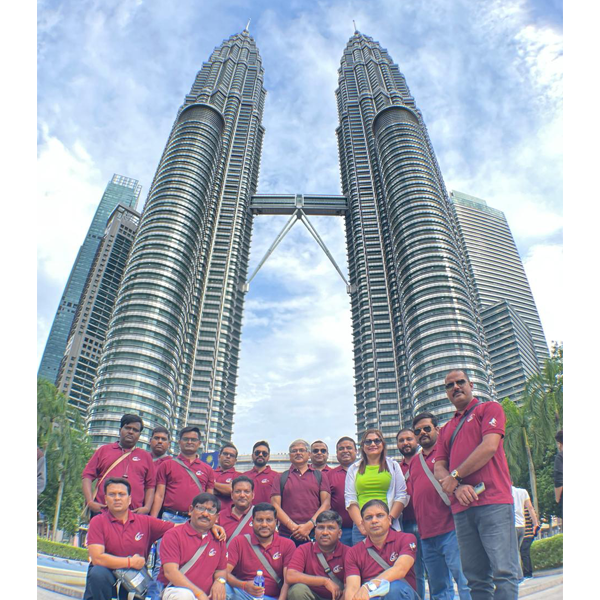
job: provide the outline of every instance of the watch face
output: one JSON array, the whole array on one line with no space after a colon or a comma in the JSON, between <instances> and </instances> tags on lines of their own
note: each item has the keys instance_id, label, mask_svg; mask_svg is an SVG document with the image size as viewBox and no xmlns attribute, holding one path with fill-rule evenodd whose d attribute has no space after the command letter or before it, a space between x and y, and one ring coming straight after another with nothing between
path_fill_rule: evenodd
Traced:
<instances>
[{"instance_id":1,"label":"watch face","mask_svg":"<svg viewBox=\"0 0 600 600\"><path fill-rule=\"evenodd\" d=\"M377 584L373 582L369 582L367 585L367 588L370 590L368 591L373 591L377 589Z\"/></svg>"}]
</instances>

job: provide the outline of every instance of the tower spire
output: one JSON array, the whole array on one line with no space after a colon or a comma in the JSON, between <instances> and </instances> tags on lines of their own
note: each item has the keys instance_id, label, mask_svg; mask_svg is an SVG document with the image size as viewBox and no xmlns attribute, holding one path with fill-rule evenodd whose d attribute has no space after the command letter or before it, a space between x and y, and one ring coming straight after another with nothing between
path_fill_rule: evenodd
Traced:
<instances>
[{"instance_id":1,"label":"tower spire","mask_svg":"<svg viewBox=\"0 0 600 600\"><path fill-rule=\"evenodd\" d=\"M353 20L354 28L354 32L355 34L359 32L358 31L356 25L355 20Z\"/></svg>"},{"instance_id":2,"label":"tower spire","mask_svg":"<svg viewBox=\"0 0 600 600\"><path fill-rule=\"evenodd\" d=\"M249 28L251 20L251 18L249 18L249 19L246 26L244 30L245 31L249 32Z\"/></svg>"}]
</instances>

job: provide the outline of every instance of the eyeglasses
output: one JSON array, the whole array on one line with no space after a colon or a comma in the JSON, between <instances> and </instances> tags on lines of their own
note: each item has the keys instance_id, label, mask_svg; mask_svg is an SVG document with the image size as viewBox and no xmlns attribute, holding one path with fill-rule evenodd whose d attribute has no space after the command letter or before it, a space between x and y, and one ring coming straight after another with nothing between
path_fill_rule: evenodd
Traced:
<instances>
[{"instance_id":1,"label":"eyeglasses","mask_svg":"<svg viewBox=\"0 0 600 600\"><path fill-rule=\"evenodd\" d=\"M227 452L222 452L221 455L225 457L232 458L236 458L237 456L236 454Z\"/></svg>"},{"instance_id":2,"label":"eyeglasses","mask_svg":"<svg viewBox=\"0 0 600 600\"><path fill-rule=\"evenodd\" d=\"M429 425L428 425L421 428L414 429L414 432L415 436L419 436L421 432L429 433L432 431L433 427Z\"/></svg>"},{"instance_id":3,"label":"eyeglasses","mask_svg":"<svg viewBox=\"0 0 600 600\"><path fill-rule=\"evenodd\" d=\"M364 445L368 446L372 445L379 446L381 443L382 445L382 440L378 438L374 439L367 439L364 441Z\"/></svg>"},{"instance_id":4,"label":"eyeglasses","mask_svg":"<svg viewBox=\"0 0 600 600\"><path fill-rule=\"evenodd\" d=\"M254 456L265 456L265 457L269 455L269 451L263 451L258 450L254 451Z\"/></svg>"},{"instance_id":5,"label":"eyeglasses","mask_svg":"<svg viewBox=\"0 0 600 600\"><path fill-rule=\"evenodd\" d=\"M315 448L316 449L312 449L312 453L315 454L320 454L318 453L327 454L328 452L328 450L327 449L323 449Z\"/></svg>"},{"instance_id":6,"label":"eyeglasses","mask_svg":"<svg viewBox=\"0 0 600 600\"><path fill-rule=\"evenodd\" d=\"M294 454L305 453L308 451L305 449L292 449L288 452L291 454Z\"/></svg>"},{"instance_id":7,"label":"eyeglasses","mask_svg":"<svg viewBox=\"0 0 600 600\"><path fill-rule=\"evenodd\" d=\"M200 442L200 439L196 437L184 437L179 440L184 443Z\"/></svg>"},{"instance_id":8,"label":"eyeglasses","mask_svg":"<svg viewBox=\"0 0 600 600\"><path fill-rule=\"evenodd\" d=\"M201 513L207 513L210 515L215 515L217 512L217 508L213 506L209 507L208 507L204 505L194 505L193 509Z\"/></svg>"},{"instance_id":9,"label":"eyeglasses","mask_svg":"<svg viewBox=\"0 0 600 600\"><path fill-rule=\"evenodd\" d=\"M450 390L452 389L457 385L461 387L465 385L468 381L464 379L460 379L446 384L445 383L445 388L446 390Z\"/></svg>"}]
</instances>

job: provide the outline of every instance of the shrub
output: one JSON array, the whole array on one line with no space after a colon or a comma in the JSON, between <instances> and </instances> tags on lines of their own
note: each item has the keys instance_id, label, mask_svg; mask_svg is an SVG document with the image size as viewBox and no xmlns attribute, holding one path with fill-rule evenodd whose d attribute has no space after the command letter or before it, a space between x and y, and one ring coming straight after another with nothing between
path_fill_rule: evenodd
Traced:
<instances>
[{"instance_id":1,"label":"shrub","mask_svg":"<svg viewBox=\"0 0 600 600\"><path fill-rule=\"evenodd\" d=\"M559 534L548 538L534 541L531 547L531 553L532 565L534 570L541 570L561 566L563 565L563 534Z\"/></svg>"},{"instance_id":2,"label":"shrub","mask_svg":"<svg viewBox=\"0 0 600 600\"><path fill-rule=\"evenodd\" d=\"M88 554L87 549L73 546L66 544L51 541L38 537L37 540L37 551L46 554L59 557L85 561L88 561Z\"/></svg>"}]
</instances>

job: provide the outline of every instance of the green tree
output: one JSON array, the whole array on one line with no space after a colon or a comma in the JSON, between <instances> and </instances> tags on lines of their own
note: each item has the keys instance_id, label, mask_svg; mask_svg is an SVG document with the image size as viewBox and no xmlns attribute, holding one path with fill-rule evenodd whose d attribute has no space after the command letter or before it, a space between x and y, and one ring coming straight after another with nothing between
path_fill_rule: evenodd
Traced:
<instances>
[{"instance_id":1,"label":"green tree","mask_svg":"<svg viewBox=\"0 0 600 600\"><path fill-rule=\"evenodd\" d=\"M79 411L68 403L68 399L62 394L48 380L38 379L37 415L38 429L38 446L45 452L47 467L47 487L38 499L38 510L43 512L52 523L53 538L60 528L71 534L76 533L79 522L79 514L83 506L84 499L81 490L81 472L92 453Z\"/></svg>"}]
</instances>

